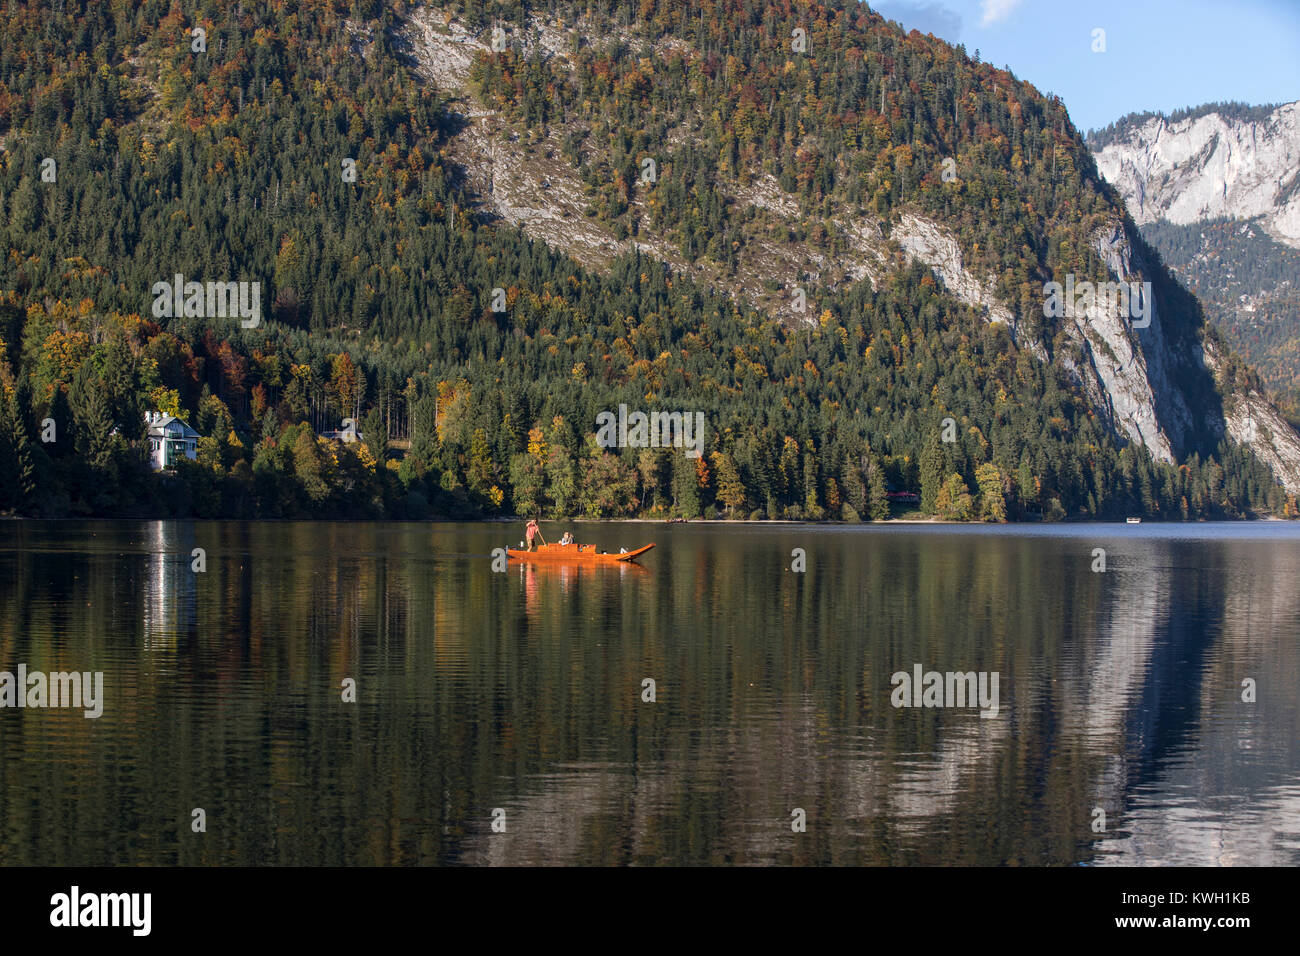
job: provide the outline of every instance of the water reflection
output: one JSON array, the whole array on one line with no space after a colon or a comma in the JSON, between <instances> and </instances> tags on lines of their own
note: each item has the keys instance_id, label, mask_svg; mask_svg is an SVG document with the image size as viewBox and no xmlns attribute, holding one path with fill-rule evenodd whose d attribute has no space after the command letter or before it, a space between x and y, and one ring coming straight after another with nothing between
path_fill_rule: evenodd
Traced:
<instances>
[{"instance_id":1,"label":"water reflection","mask_svg":"<svg viewBox=\"0 0 1300 956\"><path fill-rule=\"evenodd\" d=\"M1300 538L1287 526L1006 529L828 528L593 525L578 535L607 549L656 538L643 566L584 567L510 563L505 574L490 570L503 531L494 525L9 522L0 541L0 664L104 670L107 702L98 723L51 711L0 711L0 863L432 863L1239 864L1300 863L1300 660L1294 637L1300 620ZM890 675L913 668L1000 674L999 718L982 721L976 709L893 708ZM195 805L229 822L194 841L186 824ZM790 571L792 548L807 550L808 572ZM1108 571L1092 573L1093 547L1106 548ZM791 832L793 809L807 812L807 833ZM207 572L191 571L192 550L206 549ZM1244 679L1258 683L1255 703L1241 700ZM1092 832L1094 808L1106 811L1106 832ZM495 808L506 811L506 833L491 830ZM355 705L341 700L347 679L358 687ZM645 678L655 680L656 701L642 699Z\"/></svg>"},{"instance_id":2,"label":"water reflection","mask_svg":"<svg viewBox=\"0 0 1300 956\"><path fill-rule=\"evenodd\" d=\"M155 521L145 527L147 555L145 577L140 595L143 608L144 647L147 651L174 650L179 637L189 635L196 625L197 575L202 572L196 570L194 550L194 529L191 523Z\"/></svg>"}]
</instances>

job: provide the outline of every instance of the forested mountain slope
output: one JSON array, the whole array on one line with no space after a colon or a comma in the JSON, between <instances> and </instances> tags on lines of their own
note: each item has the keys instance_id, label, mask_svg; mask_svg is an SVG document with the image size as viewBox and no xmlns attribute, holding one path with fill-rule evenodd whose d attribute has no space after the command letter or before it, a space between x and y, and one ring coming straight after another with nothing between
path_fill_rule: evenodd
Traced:
<instances>
[{"instance_id":1,"label":"forested mountain slope","mask_svg":"<svg viewBox=\"0 0 1300 956\"><path fill-rule=\"evenodd\" d=\"M904 34L858 4L644 3L195 5L69 3L54 12L10 5L0 12L0 159L5 251L0 267L0 507L41 514L337 515L710 513L801 518L884 516L886 490L919 490L925 510L960 519L1142 513L1175 517L1291 510L1300 481L1300 443L1131 225L1059 102L935 39ZM619 407L704 413L705 451L598 447L594 419ZM1150 281L1145 326L1113 307L1045 318L1046 283ZM180 412L202 435L198 462L169 477L149 473L139 447L146 409ZM257 324L192 306L167 316L155 288L172 280L260 283ZM362 441L342 444L317 435L356 418Z\"/></svg>"}]
</instances>

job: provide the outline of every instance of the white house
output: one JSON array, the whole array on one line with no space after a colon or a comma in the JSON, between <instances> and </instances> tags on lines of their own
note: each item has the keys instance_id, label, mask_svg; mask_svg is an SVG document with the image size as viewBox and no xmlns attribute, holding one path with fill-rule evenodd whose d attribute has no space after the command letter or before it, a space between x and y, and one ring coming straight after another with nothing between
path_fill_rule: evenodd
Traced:
<instances>
[{"instance_id":1,"label":"white house","mask_svg":"<svg viewBox=\"0 0 1300 956\"><path fill-rule=\"evenodd\" d=\"M155 471L171 468L182 456L194 461L197 456L197 442L199 435L182 420L176 417L159 412L146 412L145 417L148 427L147 435L148 439L151 465Z\"/></svg>"},{"instance_id":2,"label":"white house","mask_svg":"<svg viewBox=\"0 0 1300 956\"><path fill-rule=\"evenodd\" d=\"M319 432L319 437L332 441L339 441L344 443L348 443L364 441L364 435L360 432L353 429L342 429Z\"/></svg>"}]
</instances>

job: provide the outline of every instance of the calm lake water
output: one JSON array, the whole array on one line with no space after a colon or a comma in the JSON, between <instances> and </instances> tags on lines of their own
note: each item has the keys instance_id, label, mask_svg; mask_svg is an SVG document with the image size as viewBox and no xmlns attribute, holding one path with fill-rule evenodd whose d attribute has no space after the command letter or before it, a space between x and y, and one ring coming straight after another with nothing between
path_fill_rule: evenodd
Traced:
<instances>
[{"instance_id":1,"label":"calm lake water","mask_svg":"<svg viewBox=\"0 0 1300 956\"><path fill-rule=\"evenodd\" d=\"M999 527L575 524L579 538L612 549L656 542L640 568L491 567L491 548L518 543L522 527L502 524L119 522L0 522L0 671L103 671L103 716L88 720L79 709L0 708L0 864L1300 864L1300 528L1285 524ZM979 707L893 707L892 674L924 670L998 674L998 716L982 720ZM805 549L807 571L790 571L793 548ZM206 572L191 571L193 548L206 550ZM206 811L206 833L192 832L193 809ZM356 680L356 703L341 700L346 678ZM1094 548L1104 548L1107 571L1094 574ZM792 832L795 808L806 814L806 832ZM1242 701L1245 680L1255 681L1255 702ZM643 701L644 679L654 680L655 702ZM495 810L504 811L505 833L492 831Z\"/></svg>"}]
</instances>

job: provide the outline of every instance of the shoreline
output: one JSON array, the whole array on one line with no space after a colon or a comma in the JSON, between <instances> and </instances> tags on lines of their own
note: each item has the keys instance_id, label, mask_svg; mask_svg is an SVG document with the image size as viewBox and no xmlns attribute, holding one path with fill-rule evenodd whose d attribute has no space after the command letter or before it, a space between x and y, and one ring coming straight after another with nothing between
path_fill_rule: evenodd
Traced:
<instances>
[{"instance_id":1,"label":"shoreline","mask_svg":"<svg viewBox=\"0 0 1300 956\"><path fill-rule=\"evenodd\" d=\"M781 525L823 527L856 527L902 525L966 526L975 527L1011 527L1128 524L1126 518L1063 519L1058 521L1006 521L1002 522L964 521L923 517L907 517L855 522L821 520L708 518L673 520L658 518L573 518L537 519L542 524L625 524L714 526L721 525L762 526ZM101 516L42 517L15 515L0 515L0 522L23 522L168 521L181 522L324 523L461 524L524 524L530 519L520 516L506 517L362 518L317 517L287 518L247 517ZM1194 519L1180 520L1143 517L1140 524L1181 525L1272 523L1292 523L1300 520L1265 514L1238 518Z\"/></svg>"}]
</instances>

